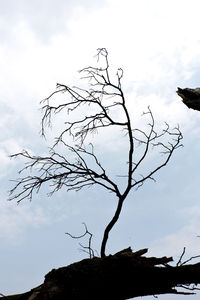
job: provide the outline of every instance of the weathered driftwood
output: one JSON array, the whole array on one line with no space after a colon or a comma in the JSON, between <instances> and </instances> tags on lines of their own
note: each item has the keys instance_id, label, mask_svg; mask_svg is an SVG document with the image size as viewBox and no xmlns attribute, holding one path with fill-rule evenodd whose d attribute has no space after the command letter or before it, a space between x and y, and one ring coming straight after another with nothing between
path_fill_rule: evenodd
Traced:
<instances>
[{"instance_id":1,"label":"weathered driftwood","mask_svg":"<svg viewBox=\"0 0 200 300\"><path fill-rule=\"evenodd\" d=\"M200 283L200 263L176 266L170 266L168 263L172 261L172 257L163 257L159 258L153 257L147 257L141 256L149 250L143 249L136 252L132 252L131 247L119 252L114 255L110 255L103 258L95 257L91 259L86 259L58 269L54 269L45 276L44 283L38 287L26 293L22 294L3 297L3 299L16 300L72 300L85 299L90 300L94 299L98 300L102 299L117 300L128 299L140 296L174 293L175 294L187 294L176 290L179 285L190 284L196 284Z\"/></svg>"}]
</instances>

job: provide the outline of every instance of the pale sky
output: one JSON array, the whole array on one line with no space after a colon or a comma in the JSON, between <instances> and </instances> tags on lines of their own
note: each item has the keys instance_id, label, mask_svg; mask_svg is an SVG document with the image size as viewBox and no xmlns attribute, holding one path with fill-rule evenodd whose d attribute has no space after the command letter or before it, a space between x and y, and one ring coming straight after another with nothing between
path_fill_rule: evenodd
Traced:
<instances>
[{"instance_id":1,"label":"pale sky","mask_svg":"<svg viewBox=\"0 0 200 300\"><path fill-rule=\"evenodd\" d=\"M12 186L11 179L17 178L17 171L22 166L22 161L8 159L10 154L26 149L42 155L49 143L39 136L41 115L39 102L54 90L57 82L71 85L79 83L79 69L97 63L94 56L98 47L106 47L109 52L110 64L114 72L119 66L124 69L124 89L131 113L142 114L149 104L160 127L166 120L173 128L179 124L184 136L183 142L184 147L177 151L166 168L156 175L156 183L150 182L129 196L124 206L120 220L111 233L107 248L107 253L114 253L129 246L134 250L149 248L149 255L160 256L168 255L177 260L186 246L187 257L200 254L200 206L199 196L200 112L193 111L184 106L176 93L177 87L199 87L200 67L200 21L199 17L200 5L199 0L100 0L67 0L34 0L0 0L0 157L1 161L0 176L1 181L0 202L0 267L0 293L9 294L26 291L42 283L45 275L52 269L64 266L87 257L85 253L79 251L78 241L72 240L64 234L68 231L75 235L83 233L82 221L86 223L89 229L94 235L93 246L98 252L104 228L111 218L116 206L114 199L100 189L86 190L76 193L67 193L64 189L50 198L46 197L45 189L30 202L25 201L17 205L15 201L8 202L8 191ZM118 158L123 156L124 140L117 141L109 135L97 140L102 147L102 157L113 162L110 166L117 165ZM159 296L163 300L175 300L184 296ZM184 299L197 299L198 296L185 296Z\"/></svg>"}]
</instances>

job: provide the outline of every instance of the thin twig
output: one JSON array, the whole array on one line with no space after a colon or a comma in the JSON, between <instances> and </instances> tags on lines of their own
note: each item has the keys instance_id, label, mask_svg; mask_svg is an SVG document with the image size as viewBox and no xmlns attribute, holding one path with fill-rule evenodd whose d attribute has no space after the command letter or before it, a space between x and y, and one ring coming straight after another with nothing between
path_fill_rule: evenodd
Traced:
<instances>
[{"instance_id":1,"label":"thin twig","mask_svg":"<svg viewBox=\"0 0 200 300\"><path fill-rule=\"evenodd\" d=\"M73 235L67 232L64 234L66 234L72 238L75 239L80 239L86 236L87 235L89 235L88 244L88 246L83 246L83 245L79 243L79 244L83 249L87 249L87 251L83 250L84 252L88 253L90 258L93 258L94 256L94 250L93 250L91 245L92 241L92 237L93 237L92 233L88 231L88 229L85 223L83 222L82 224L84 225L85 231L82 235L76 236Z\"/></svg>"}]
</instances>

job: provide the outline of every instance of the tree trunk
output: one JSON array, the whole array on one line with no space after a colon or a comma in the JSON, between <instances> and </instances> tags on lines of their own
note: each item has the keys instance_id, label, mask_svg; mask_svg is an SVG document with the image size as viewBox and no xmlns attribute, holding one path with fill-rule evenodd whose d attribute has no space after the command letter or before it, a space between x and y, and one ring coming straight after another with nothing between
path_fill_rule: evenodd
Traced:
<instances>
[{"instance_id":1,"label":"tree trunk","mask_svg":"<svg viewBox=\"0 0 200 300\"><path fill-rule=\"evenodd\" d=\"M91 259L85 259L79 262L58 269L54 269L45 276L44 283L38 287L24 294L3 297L3 299L16 300L77 300L81 299L94 300L106 299L113 300L123 300L141 296L164 294L189 294L185 292L178 292L176 289L179 285L200 283L200 263L177 266L170 266L168 263L172 261L172 257L164 257L160 258L152 257L147 257L141 256L149 250L143 249L133 253L130 247L119 252L114 255L110 255L103 258L95 257Z\"/></svg>"}]
</instances>

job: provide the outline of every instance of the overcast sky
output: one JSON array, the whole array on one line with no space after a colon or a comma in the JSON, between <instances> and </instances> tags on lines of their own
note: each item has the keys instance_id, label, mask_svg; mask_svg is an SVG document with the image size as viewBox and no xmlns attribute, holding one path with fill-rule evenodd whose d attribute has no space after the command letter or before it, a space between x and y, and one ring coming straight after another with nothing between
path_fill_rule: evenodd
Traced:
<instances>
[{"instance_id":1,"label":"overcast sky","mask_svg":"<svg viewBox=\"0 0 200 300\"><path fill-rule=\"evenodd\" d=\"M17 177L17 171L22 165L21 161L9 159L8 155L27 148L35 153L43 153L49 143L39 136L41 115L39 102L54 90L57 82L71 85L79 83L78 69L97 63L94 56L98 47L105 47L109 50L110 63L114 71L121 66L124 70L124 89L131 113L142 113L150 105L156 119L160 125L166 121L174 128L178 123L184 135L183 147L177 151L167 166L156 177L157 183L149 182L127 199L120 220L111 233L106 253L114 253L129 246L134 250L149 248L149 255L161 256L168 255L177 260L180 256L184 246L188 257L200 254L200 206L199 195L200 113L187 109L176 94L177 87L198 87L200 75L200 21L199 17L200 5L199 0L125 0L121 1L117 0L33 0L0 0L0 169L1 188L0 193L0 293L9 294L26 291L42 283L45 274L51 270L74 262L87 257L79 249L78 241L72 240L64 234L68 231L76 236L84 231L82 222L86 223L89 229L94 235L93 246L98 252L104 228L112 216L116 204L111 196L97 189L75 193L68 193L64 190L50 198L46 197L45 189L31 201L25 201L18 206L15 201L7 202L8 191L13 185L9 180ZM124 153L124 139L117 141L111 136L107 136L98 141L102 146L102 156L108 163L116 159L111 168ZM159 299L178 299L183 296L168 296ZM186 296L185 300L193 298Z\"/></svg>"}]
</instances>

